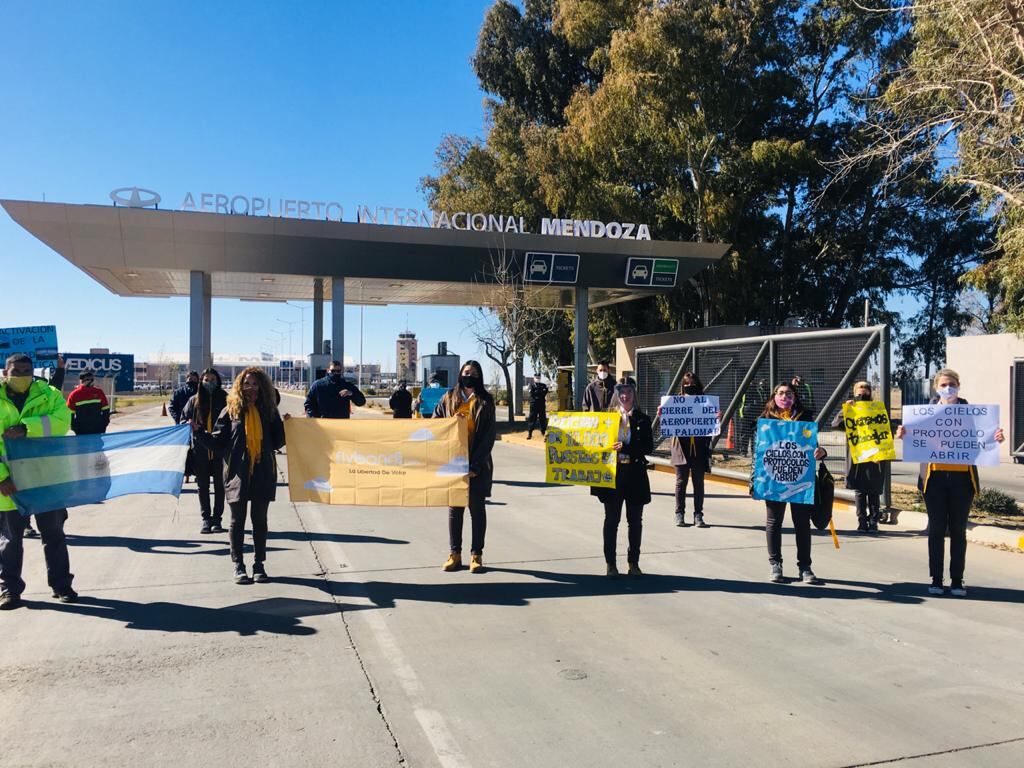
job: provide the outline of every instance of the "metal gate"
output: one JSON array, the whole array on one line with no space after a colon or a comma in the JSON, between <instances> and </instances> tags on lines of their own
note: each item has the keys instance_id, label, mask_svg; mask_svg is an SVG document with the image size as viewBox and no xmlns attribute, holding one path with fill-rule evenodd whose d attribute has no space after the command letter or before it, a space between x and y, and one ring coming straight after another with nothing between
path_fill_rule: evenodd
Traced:
<instances>
[{"instance_id":1,"label":"metal gate","mask_svg":"<svg viewBox=\"0 0 1024 768\"><path fill-rule=\"evenodd\" d=\"M1017 359L1013 362L1011 388L1012 394L1011 407L1012 411L1011 418L1012 429L1011 440L1011 453L1016 463L1021 463L1024 458L1024 360Z\"/></svg>"},{"instance_id":2,"label":"metal gate","mask_svg":"<svg viewBox=\"0 0 1024 768\"><path fill-rule=\"evenodd\" d=\"M874 390L890 408L889 326L880 325L869 327L781 334L637 349L635 362L640 408L655 415L662 396L679 393L682 374L692 370L703 381L706 394L718 396L722 407L722 433L712 447L724 461L715 467L716 473L745 477L750 462L755 424L775 384L801 376L800 397L814 413L819 429L819 444L828 451L827 466L838 477L845 473L846 441L842 427L831 429L831 422L849 396L853 382L862 378L871 381ZM667 457L670 442L656 431L655 457ZM890 477L886 471L884 505L890 506ZM1024 389L1024 368L1019 378ZM1020 429L1020 442L1024 442L1024 429ZM1024 416L1024 400L1020 411Z\"/></svg>"}]
</instances>

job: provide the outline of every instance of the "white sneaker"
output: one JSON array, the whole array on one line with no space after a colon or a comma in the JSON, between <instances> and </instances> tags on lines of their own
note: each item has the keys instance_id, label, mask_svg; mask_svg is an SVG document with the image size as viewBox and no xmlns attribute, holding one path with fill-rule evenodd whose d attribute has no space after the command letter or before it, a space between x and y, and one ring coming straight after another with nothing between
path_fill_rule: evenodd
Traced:
<instances>
[{"instance_id":1,"label":"white sneaker","mask_svg":"<svg viewBox=\"0 0 1024 768\"><path fill-rule=\"evenodd\" d=\"M961 597L967 597L967 590L964 584L962 582L958 585L951 586L950 593L952 596Z\"/></svg>"},{"instance_id":2,"label":"white sneaker","mask_svg":"<svg viewBox=\"0 0 1024 768\"><path fill-rule=\"evenodd\" d=\"M933 584L928 587L928 594L933 595L940 596L944 594L944 587L940 584Z\"/></svg>"}]
</instances>

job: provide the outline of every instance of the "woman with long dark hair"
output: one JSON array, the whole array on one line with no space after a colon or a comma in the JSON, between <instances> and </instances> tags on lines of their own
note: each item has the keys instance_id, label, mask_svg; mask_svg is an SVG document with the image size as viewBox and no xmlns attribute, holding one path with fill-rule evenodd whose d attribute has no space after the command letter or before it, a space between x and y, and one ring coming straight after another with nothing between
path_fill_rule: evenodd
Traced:
<instances>
[{"instance_id":1,"label":"woman with long dark hair","mask_svg":"<svg viewBox=\"0 0 1024 768\"><path fill-rule=\"evenodd\" d=\"M218 451L200 445L193 434L191 450L192 468L195 473L202 516L201 534L223 533L222 521L225 499L223 469L223 455ZM201 375L199 389L187 402L182 412L182 422L197 425L207 432L212 432L214 423L226 406L227 395L222 386L222 380L218 371L209 367ZM210 495L210 483L212 478L214 489L214 503L211 510Z\"/></svg>"},{"instance_id":2,"label":"woman with long dark hair","mask_svg":"<svg viewBox=\"0 0 1024 768\"><path fill-rule=\"evenodd\" d=\"M490 495L493 476L492 450L496 435L495 407L493 397L485 390L482 368L476 360L469 360L463 365L456 385L445 394L434 410L433 418L466 418L469 435L469 507L471 519L470 573L480 573L483 569L483 552L486 530L486 497ZM456 571L462 568L462 543L465 507L450 507L448 519L450 556L443 566L443 571Z\"/></svg>"},{"instance_id":3,"label":"woman with long dark hair","mask_svg":"<svg viewBox=\"0 0 1024 768\"><path fill-rule=\"evenodd\" d=\"M193 429L200 444L225 456L224 482L226 499L231 511L229 536L231 557L234 564L234 581L239 584L270 581L265 569L267 530L267 515L270 502L275 500L278 475L275 454L286 443L283 422L277 407L274 386L261 367L248 367L237 376L226 399L226 406L216 421L212 433L194 422ZM254 555L253 578L248 577L243 557L243 541L247 514L251 514Z\"/></svg>"},{"instance_id":4,"label":"woman with long dark hair","mask_svg":"<svg viewBox=\"0 0 1024 768\"><path fill-rule=\"evenodd\" d=\"M686 492L688 481L692 479L694 508L694 526L700 528L709 528L703 517L704 495L704 475L711 469L711 437L691 437L673 437L671 441L671 462L674 466L676 475L675 492L675 521L677 526L685 528ZM681 380L681 394L689 396L704 395L704 387L699 377L694 372L685 372Z\"/></svg>"},{"instance_id":5,"label":"woman with long dark hair","mask_svg":"<svg viewBox=\"0 0 1024 768\"><path fill-rule=\"evenodd\" d=\"M628 576L642 576L639 561L642 533L643 506L651 502L650 482L647 473L647 456L654 450L652 419L636 405L636 381L625 376L619 379L614 387L608 411L620 414L619 437L612 447L616 452L616 488L591 487L591 494L597 497L604 506L603 546L606 563L606 575L610 578L618 577L616 558L618 528L625 504L628 529L628 547L627 554Z\"/></svg>"},{"instance_id":6,"label":"woman with long dark hair","mask_svg":"<svg viewBox=\"0 0 1024 768\"><path fill-rule=\"evenodd\" d=\"M808 584L822 584L821 580L811 571L811 513L814 505L789 503L797 547L797 563L801 582ZM804 406L795 388L790 383L780 383L774 387L772 395L764 406L760 418L792 421L814 421L814 413ZM770 581L780 583L784 581L781 545L781 532L787 503L783 501L766 501L766 536L770 567ZM828 454L822 447L815 447L814 458L821 461ZM754 466L751 470L751 489L752 487Z\"/></svg>"}]
</instances>

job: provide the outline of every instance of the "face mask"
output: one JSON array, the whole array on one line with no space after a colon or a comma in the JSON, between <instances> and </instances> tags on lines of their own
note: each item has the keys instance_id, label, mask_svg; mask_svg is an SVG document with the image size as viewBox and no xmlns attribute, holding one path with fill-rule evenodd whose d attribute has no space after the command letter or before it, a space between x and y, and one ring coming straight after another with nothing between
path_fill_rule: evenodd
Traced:
<instances>
[{"instance_id":1,"label":"face mask","mask_svg":"<svg viewBox=\"0 0 1024 768\"><path fill-rule=\"evenodd\" d=\"M790 408L794 401L793 395L775 395L774 398L775 405L779 408L784 410Z\"/></svg>"},{"instance_id":2,"label":"face mask","mask_svg":"<svg viewBox=\"0 0 1024 768\"><path fill-rule=\"evenodd\" d=\"M685 385L683 388L684 393L688 395L696 395L699 388L695 385Z\"/></svg>"},{"instance_id":3,"label":"face mask","mask_svg":"<svg viewBox=\"0 0 1024 768\"><path fill-rule=\"evenodd\" d=\"M203 385L204 388L207 392L212 394L214 392L218 389L218 384L215 382L204 382Z\"/></svg>"},{"instance_id":4,"label":"face mask","mask_svg":"<svg viewBox=\"0 0 1024 768\"><path fill-rule=\"evenodd\" d=\"M329 377L332 382L336 384L340 384L343 377L341 373L336 373L333 372L329 373Z\"/></svg>"},{"instance_id":5,"label":"face mask","mask_svg":"<svg viewBox=\"0 0 1024 768\"><path fill-rule=\"evenodd\" d=\"M88 387L92 387L94 384L94 380L90 379L88 379L81 382L83 386Z\"/></svg>"},{"instance_id":6,"label":"face mask","mask_svg":"<svg viewBox=\"0 0 1024 768\"><path fill-rule=\"evenodd\" d=\"M957 397L960 388L956 386L946 386L937 389L937 391L941 398L949 400Z\"/></svg>"},{"instance_id":7,"label":"face mask","mask_svg":"<svg viewBox=\"0 0 1024 768\"><path fill-rule=\"evenodd\" d=\"M429 388L440 388L441 386L439 382L432 382L429 384Z\"/></svg>"},{"instance_id":8,"label":"face mask","mask_svg":"<svg viewBox=\"0 0 1024 768\"><path fill-rule=\"evenodd\" d=\"M863 393L856 396L854 400L861 401L869 401L872 399L872 395L868 393Z\"/></svg>"},{"instance_id":9,"label":"face mask","mask_svg":"<svg viewBox=\"0 0 1024 768\"><path fill-rule=\"evenodd\" d=\"M8 387L14 392L20 394L25 393L31 385L34 376L29 375L27 376L8 376L6 380Z\"/></svg>"},{"instance_id":10,"label":"face mask","mask_svg":"<svg viewBox=\"0 0 1024 768\"><path fill-rule=\"evenodd\" d=\"M460 386L464 388L471 388L476 389L479 385L479 379L474 376L460 376L459 381Z\"/></svg>"},{"instance_id":11,"label":"face mask","mask_svg":"<svg viewBox=\"0 0 1024 768\"><path fill-rule=\"evenodd\" d=\"M603 372L598 372L598 378L603 381L604 380L608 378L609 373L607 372L601 371Z\"/></svg>"}]
</instances>

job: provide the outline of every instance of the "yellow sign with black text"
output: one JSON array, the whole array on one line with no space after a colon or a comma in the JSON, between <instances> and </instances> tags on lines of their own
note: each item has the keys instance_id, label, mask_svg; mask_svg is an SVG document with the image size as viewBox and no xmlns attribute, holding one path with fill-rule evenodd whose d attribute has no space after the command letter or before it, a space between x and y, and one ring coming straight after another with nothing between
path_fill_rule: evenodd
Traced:
<instances>
[{"instance_id":1,"label":"yellow sign with black text","mask_svg":"<svg viewBox=\"0 0 1024 768\"><path fill-rule=\"evenodd\" d=\"M556 412L549 417L545 443L546 463L546 479L548 483L614 488L617 464L617 453L612 447L618 440L620 418L618 413L582 412Z\"/></svg>"},{"instance_id":2,"label":"yellow sign with black text","mask_svg":"<svg viewBox=\"0 0 1024 768\"><path fill-rule=\"evenodd\" d=\"M844 422L848 446L853 464L896 460L896 455L891 426L885 404L879 401L856 401L851 403L844 404L843 409Z\"/></svg>"}]
</instances>

